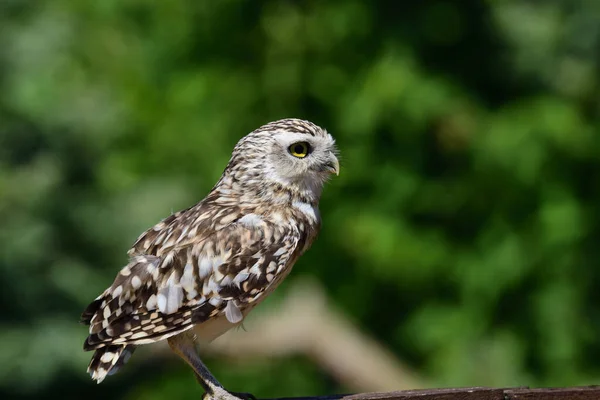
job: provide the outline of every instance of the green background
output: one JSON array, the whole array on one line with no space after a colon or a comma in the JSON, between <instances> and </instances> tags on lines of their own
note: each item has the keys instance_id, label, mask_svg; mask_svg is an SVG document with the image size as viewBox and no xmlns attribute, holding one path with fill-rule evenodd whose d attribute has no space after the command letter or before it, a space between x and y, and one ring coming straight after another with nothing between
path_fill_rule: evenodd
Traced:
<instances>
[{"instance_id":1,"label":"green background","mask_svg":"<svg viewBox=\"0 0 600 400\"><path fill-rule=\"evenodd\" d=\"M183 363L173 356L150 364L135 356L124 369L101 385L94 385L85 371L90 355L81 349L87 330L77 323L81 310L112 281L136 236L162 218L201 199L218 178L237 139L268 121L291 116L312 120L334 134L341 152L342 173L327 186L320 205L325 224L317 242L299 263L288 280L311 276L322 284L335 307L435 386L556 386L600 383L600 272L598 268L600 228L600 0L381 1L92 0L16 1L0 1L0 398L135 399L200 398L200 389ZM207 364L226 386L262 397L323 394L348 391L303 356L274 360L258 360L256 365L231 365L215 356ZM284 297L289 281L277 292Z\"/></svg>"}]
</instances>

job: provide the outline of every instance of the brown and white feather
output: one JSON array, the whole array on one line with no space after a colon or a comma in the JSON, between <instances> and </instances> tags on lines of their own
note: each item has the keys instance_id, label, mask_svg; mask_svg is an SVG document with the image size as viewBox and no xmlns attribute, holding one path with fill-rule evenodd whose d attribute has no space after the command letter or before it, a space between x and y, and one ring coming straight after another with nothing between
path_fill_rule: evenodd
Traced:
<instances>
[{"instance_id":1,"label":"brown and white feather","mask_svg":"<svg viewBox=\"0 0 600 400\"><path fill-rule=\"evenodd\" d=\"M317 206L319 196L310 185L286 185L285 178L265 179L272 170L260 169L261 159L256 157L262 146L271 142L273 132L291 131L295 134L321 135L325 141L334 141L325 131L306 121L296 120L282 120L265 126L240 140L222 177L205 199L194 206L169 216L141 235L129 251L130 261L119 273L111 286L93 301L82 314L82 322L89 325L89 335L84 344L84 350L97 350L87 370L99 382L126 362L136 346L159 341L210 321L223 320L224 330L241 322L246 314L267 296L289 272L298 258L312 243L320 228L320 218ZM223 329L208 334L208 341L219 335Z\"/></svg>"}]
</instances>

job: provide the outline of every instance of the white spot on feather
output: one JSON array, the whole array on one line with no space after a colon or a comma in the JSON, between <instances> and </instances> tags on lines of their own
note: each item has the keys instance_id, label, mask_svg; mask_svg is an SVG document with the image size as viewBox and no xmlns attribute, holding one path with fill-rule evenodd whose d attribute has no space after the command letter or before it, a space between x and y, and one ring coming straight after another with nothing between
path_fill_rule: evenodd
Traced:
<instances>
[{"instance_id":1,"label":"white spot on feather","mask_svg":"<svg viewBox=\"0 0 600 400\"><path fill-rule=\"evenodd\" d=\"M177 284L173 285L168 285L159 290L157 298L157 303L159 311L164 314L170 314L174 313L181 307L183 300L183 292L181 286Z\"/></svg>"},{"instance_id":2,"label":"white spot on feather","mask_svg":"<svg viewBox=\"0 0 600 400\"><path fill-rule=\"evenodd\" d=\"M270 216L274 223L278 225L283 224L286 222L281 212L271 212Z\"/></svg>"},{"instance_id":3,"label":"white spot on feather","mask_svg":"<svg viewBox=\"0 0 600 400\"><path fill-rule=\"evenodd\" d=\"M189 293L190 292L194 290L195 283L194 274L193 275L194 270L193 265L189 263L185 265L184 269L183 274L180 280L180 283L184 290Z\"/></svg>"},{"instance_id":4,"label":"white spot on feather","mask_svg":"<svg viewBox=\"0 0 600 400\"><path fill-rule=\"evenodd\" d=\"M239 288L242 282L243 283L249 277L249 273L243 272L239 272L234 278L232 282Z\"/></svg>"},{"instance_id":5,"label":"white spot on feather","mask_svg":"<svg viewBox=\"0 0 600 400\"><path fill-rule=\"evenodd\" d=\"M137 332L132 335L131 335L130 339L137 339L141 338L145 336L147 336L146 332L142 331L138 332Z\"/></svg>"},{"instance_id":6,"label":"white spot on feather","mask_svg":"<svg viewBox=\"0 0 600 400\"><path fill-rule=\"evenodd\" d=\"M220 285L223 286L227 286L231 285L232 281L232 278L228 275L227 275L220 281Z\"/></svg>"},{"instance_id":7,"label":"white spot on feather","mask_svg":"<svg viewBox=\"0 0 600 400\"><path fill-rule=\"evenodd\" d=\"M146 307L148 310L152 310L156 309L157 303L157 296L154 294L152 294L148 299L146 303Z\"/></svg>"},{"instance_id":8,"label":"white spot on feather","mask_svg":"<svg viewBox=\"0 0 600 400\"><path fill-rule=\"evenodd\" d=\"M249 228L255 228L259 227L262 223L262 219L261 216L253 213L250 213L245 215L241 218L237 222Z\"/></svg>"},{"instance_id":9,"label":"white spot on feather","mask_svg":"<svg viewBox=\"0 0 600 400\"><path fill-rule=\"evenodd\" d=\"M214 298L210 298L209 301L210 304L216 307L220 306L222 303L222 299L219 297L212 297Z\"/></svg>"},{"instance_id":10,"label":"white spot on feather","mask_svg":"<svg viewBox=\"0 0 600 400\"><path fill-rule=\"evenodd\" d=\"M201 279L203 279L209 275L212 271L212 264L210 259L205 257L201 258L200 258L198 263L199 269L199 275Z\"/></svg>"},{"instance_id":11,"label":"white spot on feather","mask_svg":"<svg viewBox=\"0 0 600 400\"><path fill-rule=\"evenodd\" d=\"M161 267L164 268L168 266L173 260L175 253L171 251L172 252L167 253L162 262Z\"/></svg>"},{"instance_id":12,"label":"white spot on feather","mask_svg":"<svg viewBox=\"0 0 600 400\"><path fill-rule=\"evenodd\" d=\"M225 309L225 315L228 321L232 323L233 324L239 323L243 318L243 316L239 308L235 305L234 301L228 301L228 302Z\"/></svg>"},{"instance_id":13,"label":"white spot on feather","mask_svg":"<svg viewBox=\"0 0 600 400\"><path fill-rule=\"evenodd\" d=\"M131 283L132 287L136 290L140 288L142 284L142 282L140 278L136 275L131 278Z\"/></svg>"},{"instance_id":14,"label":"white spot on feather","mask_svg":"<svg viewBox=\"0 0 600 400\"><path fill-rule=\"evenodd\" d=\"M100 361L104 363L108 363L112 361L115 355L115 353L111 352L106 352L101 356Z\"/></svg>"},{"instance_id":15,"label":"white spot on feather","mask_svg":"<svg viewBox=\"0 0 600 400\"><path fill-rule=\"evenodd\" d=\"M98 368L97 370L92 372L92 379L98 380L97 381L98 384L102 382L105 378L107 374L106 369L102 368Z\"/></svg>"},{"instance_id":16,"label":"white spot on feather","mask_svg":"<svg viewBox=\"0 0 600 400\"><path fill-rule=\"evenodd\" d=\"M152 263L150 263L146 265L146 270L150 275L154 275L156 269L157 269L155 265Z\"/></svg>"},{"instance_id":17,"label":"white spot on feather","mask_svg":"<svg viewBox=\"0 0 600 400\"><path fill-rule=\"evenodd\" d=\"M157 297L157 304L159 311L164 312L163 310L166 310L167 299L165 294L159 293Z\"/></svg>"},{"instance_id":18,"label":"white spot on feather","mask_svg":"<svg viewBox=\"0 0 600 400\"><path fill-rule=\"evenodd\" d=\"M294 201L291 206L297 209L301 212L309 219L315 222L318 220L318 210L315 209L311 204L304 202L298 201Z\"/></svg>"},{"instance_id":19,"label":"white spot on feather","mask_svg":"<svg viewBox=\"0 0 600 400\"><path fill-rule=\"evenodd\" d=\"M250 273L255 275L258 277L260 277L262 273L261 267L262 263L260 259L259 261L254 264L249 270Z\"/></svg>"},{"instance_id":20,"label":"white spot on feather","mask_svg":"<svg viewBox=\"0 0 600 400\"><path fill-rule=\"evenodd\" d=\"M123 289L122 285L119 285L113 290L112 295L113 297L117 297L122 293L122 289Z\"/></svg>"},{"instance_id":21,"label":"white spot on feather","mask_svg":"<svg viewBox=\"0 0 600 400\"><path fill-rule=\"evenodd\" d=\"M283 255L287 250L287 248L285 247L281 247L272 255L276 257Z\"/></svg>"}]
</instances>

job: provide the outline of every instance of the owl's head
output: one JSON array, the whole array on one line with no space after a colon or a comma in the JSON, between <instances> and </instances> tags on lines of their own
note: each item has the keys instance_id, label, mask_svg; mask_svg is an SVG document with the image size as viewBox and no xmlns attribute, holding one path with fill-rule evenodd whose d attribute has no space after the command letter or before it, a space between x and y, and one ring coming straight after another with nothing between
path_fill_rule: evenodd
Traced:
<instances>
[{"instance_id":1,"label":"owl's head","mask_svg":"<svg viewBox=\"0 0 600 400\"><path fill-rule=\"evenodd\" d=\"M339 163L334 139L327 131L308 121L290 118L272 122L260 127L240 140L235 147L230 161L226 171L233 177L242 190L250 186L276 184L284 188L317 198L320 196L323 185L331 175L339 173Z\"/></svg>"}]
</instances>

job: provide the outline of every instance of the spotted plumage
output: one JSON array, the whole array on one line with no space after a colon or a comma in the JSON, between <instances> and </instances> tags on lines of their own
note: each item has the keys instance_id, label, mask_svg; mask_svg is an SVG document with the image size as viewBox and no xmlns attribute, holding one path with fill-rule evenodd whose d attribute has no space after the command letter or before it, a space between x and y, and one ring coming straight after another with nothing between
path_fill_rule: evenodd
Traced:
<instances>
[{"instance_id":1,"label":"spotted plumage","mask_svg":"<svg viewBox=\"0 0 600 400\"><path fill-rule=\"evenodd\" d=\"M171 215L141 235L128 253L129 262L119 273L111 286L93 301L82 314L82 321L89 325L89 335L84 344L84 350L96 350L87 371L99 382L123 365L137 346L167 339L172 348L194 367L195 358L189 355L182 339L188 330L201 340L209 341L242 322L249 311L259 303L285 278L300 255L309 248L318 233L321 222L318 206L322 188L329 176L339 170L334 140L326 131L310 122L297 119L284 119L263 126L241 139L234 148L231 158L220 179L207 196L196 205ZM202 376L201 368L193 368L207 391L222 388L212 376Z\"/></svg>"}]
</instances>

